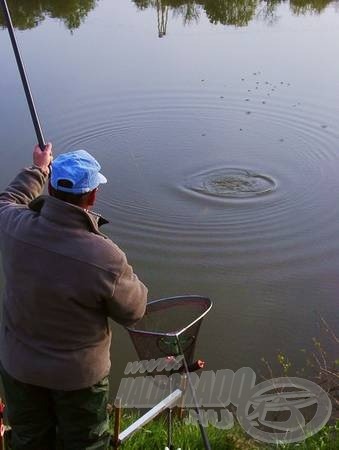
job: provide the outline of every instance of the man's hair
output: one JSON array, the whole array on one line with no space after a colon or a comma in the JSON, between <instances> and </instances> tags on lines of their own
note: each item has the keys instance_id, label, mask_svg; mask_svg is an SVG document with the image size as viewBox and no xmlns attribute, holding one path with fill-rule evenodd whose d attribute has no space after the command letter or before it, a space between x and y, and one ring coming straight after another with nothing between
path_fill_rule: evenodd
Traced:
<instances>
[{"instance_id":1,"label":"man's hair","mask_svg":"<svg viewBox=\"0 0 339 450\"><path fill-rule=\"evenodd\" d=\"M57 198L58 199L81 207L88 202L86 202L87 197L91 194L92 191L85 193L79 194L75 194L62 191L55 189L50 182L49 186L50 192L52 196ZM64 179L66 180L59 180L58 182L58 186L69 188L72 187L72 183L68 180Z\"/></svg>"}]
</instances>

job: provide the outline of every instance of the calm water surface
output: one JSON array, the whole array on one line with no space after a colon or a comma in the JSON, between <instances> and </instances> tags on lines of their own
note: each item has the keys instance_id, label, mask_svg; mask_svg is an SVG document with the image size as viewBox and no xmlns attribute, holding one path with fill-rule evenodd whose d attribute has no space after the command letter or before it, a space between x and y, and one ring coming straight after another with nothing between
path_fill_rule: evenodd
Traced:
<instances>
[{"instance_id":1,"label":"calm water surface","mask_svg":"<svg viewBox=\"0 0 339 450\"><path fill-rule=\"evenodd\" d=\"M319 316L323 316L334 329L338 329L339 255L339 52L339 3L326 1L262 2L256 0L199 2L131 0L72 1L61 7L58 1L25 2L24 11L17 1L8 1L18 28L17 34L46 137L54 143L55 153L84 147L99 159L109 182L100 192L97 210L111 220L105 232L125 250L136 271L149 287L151 298L192 293L210 296L215 304L201 331L197 356L206 359L209 369L251 367L259 371L262 357L273 359L278 350L284 351L298 364L302 364L300 349L312 347L312 336L319 336ZM0 96L1 188L5 187L20 167L29 164L35 137L6 30L0 27ZM118 382L127 361L136 357L125 331L114 326L115 341L112 348L113 384ZM254 188L265 192L247 195ZM249 179L248 173L262 178Z\"/></svg>"}]
</instances>

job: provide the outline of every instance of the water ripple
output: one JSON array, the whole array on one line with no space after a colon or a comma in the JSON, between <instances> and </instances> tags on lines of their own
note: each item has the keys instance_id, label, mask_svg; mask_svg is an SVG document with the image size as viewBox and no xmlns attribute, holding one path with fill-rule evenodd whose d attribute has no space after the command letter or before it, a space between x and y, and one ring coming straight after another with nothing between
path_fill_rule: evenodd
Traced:
<instances>
[{"instance_id":1,"label":"water ripple","mask_svg":"<svg viewBox=\"0 0 339 450\"><path fill-rule=\"evenodd\" d=\"M120 233L132 246L134 241L161 254L174 252L188 264L195 264L195 253L203 253L207 261L213 257L213 264L230 265L240 267L244 264L254 264L258 257L264 265L284 262L288 265L324 257L339 241L336 225L339 221L339 210L336 199L339 188L337 178L339 136L336 127L337 105L321 104L310 95L306 99L294 98L291 92L264 83L257 89L247 86L231 86L220 89L195 88L189 89L115 92L102 98L81 98L71 109L64 112L64 127L55 138L60 149L79 147L96 150L105 172L111 171L112 176L99 205L112 221L110 234Z\"/></svg>"}]
</instances>

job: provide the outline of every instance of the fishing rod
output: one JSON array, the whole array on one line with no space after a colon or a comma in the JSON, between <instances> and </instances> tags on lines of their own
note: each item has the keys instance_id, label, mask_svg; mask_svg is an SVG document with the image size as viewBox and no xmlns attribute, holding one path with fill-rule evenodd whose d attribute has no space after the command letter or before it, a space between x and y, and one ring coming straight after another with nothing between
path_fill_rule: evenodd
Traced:
<instances>
[{"instance_id":1,"label":"fishing rod","mask_svg":"<svg viewBox=\"0 0 339 450\"><path fill-rule=\"evenodd\" d=\"M36 134L40 149L44 150L46 145L45 141L38 116L33 99L30 87L23 63L16 40L14 30L10 13L7 4L6 0L0 0L0 2L7 27L10 37L18 68L21 78L29 108Z\"/></svg>"}]
</instances>

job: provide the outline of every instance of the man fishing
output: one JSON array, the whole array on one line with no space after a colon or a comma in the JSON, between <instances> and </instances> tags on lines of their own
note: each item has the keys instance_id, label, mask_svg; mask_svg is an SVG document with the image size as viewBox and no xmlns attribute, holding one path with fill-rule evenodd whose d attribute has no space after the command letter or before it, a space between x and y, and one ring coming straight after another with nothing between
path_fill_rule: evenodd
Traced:
<instances>
[{"instance_id":1,"label":"man fishing","mask_svg":"<svg viewBox=\"0 0 339 450\"><path fill-rule=\"evenodd\" d=\"M52 162L52 145L48 143L43 152L37 145L33 153L33 165L21 171L0 196L0 242L5 280L2 321L0 335L1 375L5 391L8 418L12 429L12 450L51 450L55 448L57 434L65 450L106 449L109 441L107 411L111 332L108 323L108 317L123 325L131 325L144 315L147 295L147 289L134 273L123 251L98 229L106 220L90 211L95 201L99 185L108 182L100 172L101 166L90 154L83 150L61 154ZM40 195L49 176L51 168L48 196Z\"/></svg>"}]
</instances>

